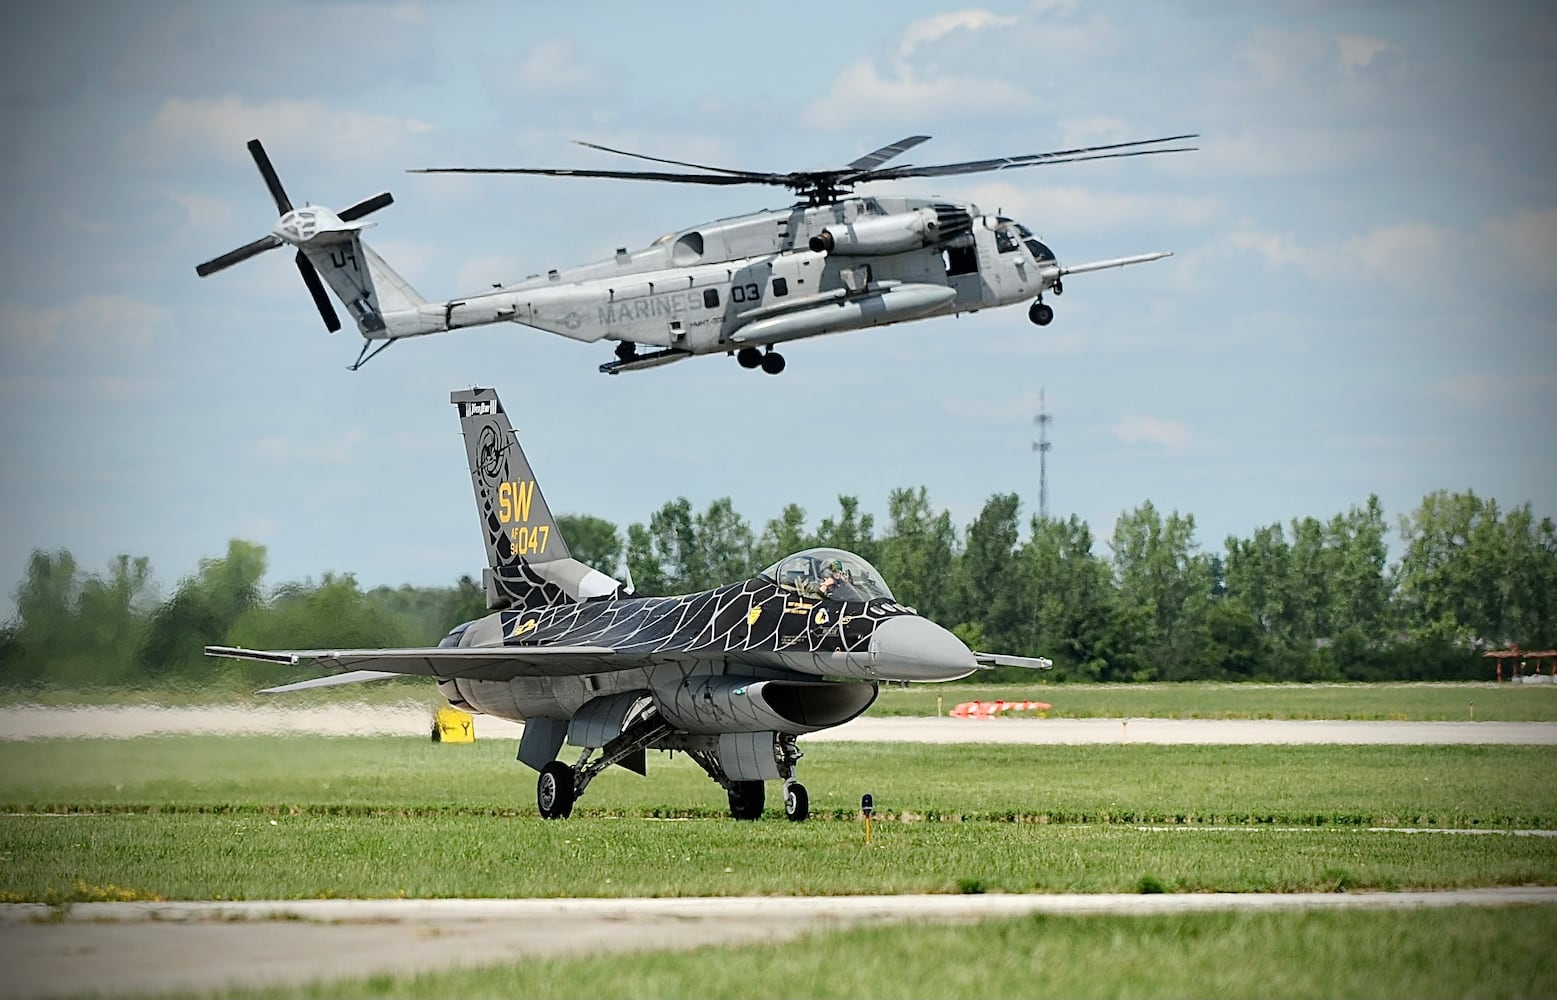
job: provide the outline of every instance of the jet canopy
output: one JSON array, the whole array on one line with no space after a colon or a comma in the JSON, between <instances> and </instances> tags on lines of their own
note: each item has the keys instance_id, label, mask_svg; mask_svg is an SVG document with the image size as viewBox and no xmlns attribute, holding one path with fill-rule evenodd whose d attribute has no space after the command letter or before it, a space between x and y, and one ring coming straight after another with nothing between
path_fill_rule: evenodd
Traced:
<instances>
[{"instance_id":1,"label":"jet canopy","mask_svg":"<svg viewBox=\"0 0 1557 1000\"><path fill-rule=\"evenodd\" d=\"M895 599L876 568L859 556L841 549L817 547L788 556L764 570L761 575L783 588L811 597L825 597L831 600L865 601L873 599Z\"/></svg>"}]
</instances>

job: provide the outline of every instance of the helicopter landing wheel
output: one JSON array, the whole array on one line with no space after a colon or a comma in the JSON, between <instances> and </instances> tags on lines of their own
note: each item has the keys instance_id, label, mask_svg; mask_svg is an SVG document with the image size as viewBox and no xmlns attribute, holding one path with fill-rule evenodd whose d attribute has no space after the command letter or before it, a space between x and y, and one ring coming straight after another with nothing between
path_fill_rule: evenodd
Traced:
<instances>
[{"instance_id":1,"label":"helicopter landing wheel","mask_svg":"<svg viewBox=\"0 0 1557 1000\"><path fill-rule=\"evenodd\" d=\"M760 363L762 370L769 375L776 375L782 372L786 365L785 359L781 354L770 352L762 356Z\"/></svg>"},{"instance_id":2,"label":"helicopter landing wheel","mask_svg":"<svg viewBox=\"0 0 1557 1000\"><path fill-rule=\"evenodd\" d=\"M1029 318L1035 325L1046 326L1052 322L1054 315L1052 308L1039 300L1030 307Z\"/></svg>"},{"instance_id":3,"label":"helicopter landing wheel","mask_svg":"<svg viewBox=\"0 0 1557 1000\"><path fill-rule=\"evenodd\" d=\"M755 369L761 365L763 357L760 351L753 347L746 347L739 350L736 354L736 359L741 367L747 369Z\"/></svg>"},{"instance_id":4,"label":"helicopter landing wheel","mask_svg":"<svg viewBox=\"0 0 1557 1000\"><path fill-rule=\"evenodd\" d=\"M631 342L620 342L615 349L616 358L624 362L632 361L637 355L637 347L635 343Z\"/></svg>"}]
</instances>

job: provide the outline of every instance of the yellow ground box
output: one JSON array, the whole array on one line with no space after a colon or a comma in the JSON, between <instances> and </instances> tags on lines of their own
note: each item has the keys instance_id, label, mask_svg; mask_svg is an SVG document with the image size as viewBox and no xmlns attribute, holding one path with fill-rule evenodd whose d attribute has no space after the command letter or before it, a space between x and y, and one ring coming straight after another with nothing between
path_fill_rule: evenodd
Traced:
<instances>
[{"instance_id":1,"label":"yellow ground box","mask_svg":"<svg viewBox=\"0 0 1557 1000\"><path fill-rule=\"evenodd\" d=\"M474 719L471 714L449 706L445 706L438 709L435 714L432 738L434 742L453 743L475 743Z\"/></svg>"}]
</instances>

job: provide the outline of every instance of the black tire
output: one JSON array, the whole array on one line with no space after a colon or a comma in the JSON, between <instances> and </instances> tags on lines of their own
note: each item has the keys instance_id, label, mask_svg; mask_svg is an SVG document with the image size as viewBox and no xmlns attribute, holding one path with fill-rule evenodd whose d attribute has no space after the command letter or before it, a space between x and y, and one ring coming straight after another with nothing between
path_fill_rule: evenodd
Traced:
<instances>
[{"instance_id":1,"label":"black tire","mask_svg":"<svg viewBox=\"0 0 1557 1000\"><path fill-rule=\"evenodd\" d=\"M741 367L747 369L755 369L762 364L763 356L760 351L752 347L745 347L736 352L736 360Z\"/></svg>"},{"instance_id":2,"label":"black tire","mask_svg":"<svg viewBox=\"0 0 1557 1000\"><path fill-rule=\"evenodd\" d=\"M784 358L781 354L775 353L768 353L762 356L761 363L762 370L769 375L776 375L781 373L785 369L786 363Z\"/></svg>"},{"instance_id":3,"label":"black tire","mask_svg":"<svg viewBox=\"0 0 1557 1000\"><path fill-rule=\"evenodd\" d=\"M1055 317L1052 308L1043 302L1035 302L1029 309L1029 318L1035 324L1041 326L1049 325Z\"/></svg>"},{"instance_id":4,"label":"black tire","mask_svg":"<svg viewBox=\"0 0 1557 1000\"><path fill-rule=\"evenodd\" d=\"M618 359L624 362L634 359L637 355L637 348L635 343L631 342L620 342L615 349L615 354Z\"/></svg>"},{"instance_id":5,"label":"black tire","mask_svg":"<svg viewBox=\"0 0 1557 1000\"><path fill-rule=\"evenodd\" d=\"M799 782L791 782L785 786L785 796L784 805L786 818L793 822L800 822L806 820L809 815L809 805L807 789Z\"/></svg>"},{"instance_id":6,"label":"black tire","mask_svg":"<svg viewBox=\"0 0 1557 1000\"><path fill-rule=\"evenodd\" d=\"M547 819L564 819L570 816L576 797L573 769L562 761L552 761L542 769L537 785L537 804L541 817Z\"/></svg>"},{"instance_id":7,"label":"black tire","mask_svg":"<svg viewBox=\"0 0 1557 1000\"><path fill-rule=\"evenodd\" d=\"M755 820L761 817L765 804L765 782L758 780L732 782L728 790L729 807L732 818L739 820Z\"/></svg>"}]
</instances>

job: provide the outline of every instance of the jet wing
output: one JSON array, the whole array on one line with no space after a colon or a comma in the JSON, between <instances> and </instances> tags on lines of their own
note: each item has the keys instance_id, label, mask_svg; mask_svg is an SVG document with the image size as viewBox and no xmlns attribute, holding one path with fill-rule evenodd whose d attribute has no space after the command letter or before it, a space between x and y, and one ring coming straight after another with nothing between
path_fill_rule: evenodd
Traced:
<instances>
[{"instance_id":1,"label":"jet wing","mask_svg":"<svg viewBox=\"0 0 1557 1000\"><path fill-rule=\"evenodd\" d=\"M1044 657L1025 657L1003 654L979 652L974 651L973 655L978 666L982 668L990 668L1011 666L1035 669L1052 669L1052 660Z\"/></svg>"},{"instance_id":2,"label":"jet wing","mask_svg":"<svg viewBox=\"0 0 1557 1000\"><path fill-rule=\"evenodd\" d=\"M614 648L603 646L517 646L320 650L255 650L238 647L206 646L205 655L290 665L311 661L327 668L351 671L352 680L319 678L341 683L370 680L389 675L418 675L440 679L457 678L504 680L522 676L562 676L587 674L638 665L636 656L631 663L618 659Z\"/></svg>"}]
</instances>

